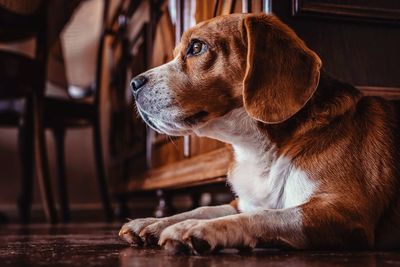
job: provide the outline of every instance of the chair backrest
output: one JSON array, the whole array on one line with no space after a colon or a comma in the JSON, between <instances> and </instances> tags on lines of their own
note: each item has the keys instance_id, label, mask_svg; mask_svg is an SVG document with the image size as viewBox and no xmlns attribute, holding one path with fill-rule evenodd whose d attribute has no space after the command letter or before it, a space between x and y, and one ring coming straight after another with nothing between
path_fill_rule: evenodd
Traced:
<instances>
[{"instance_id":1,"label":"chair backrest","mask_svg":"<svg viewBox=\"0 0 400 267\"><path fill-rule=\"evenodd\" d=\"M14 98L21 97L33 90L37 90L44 91L44 84L47 55L46 31L47 27L46 14L47 0L43 0L34 13L25 14L17 13L12 10L9 10L0 5L0 43L18 42L31 37L35 38L36 47L35 54L35 60L33 61L25 56L16 54L12 52L0 51L0 76L1 82L0 91L0 98ZM18 79L20 87L16 86L12 79Z\"/></svg>"},{"instance_id":2,"label":"chair backrest","mask_svg":"<svg viewBox=\"0 0 400 267\"><path fill-rule=\"evenodd\" d=\"M44 0L0 0L0 6L1 6L14 13L25 15L30 15L36 13L43 1Z\"/></svg>"},{"instance_id":3,"label":"chair backrest","mask_svg":"<svg viewBox=\"0 0 400 267\"><path fill-rule=\"evenodd\" d=\"M8 99L25 97L27 94L31 93L34 89L33 85L34 85L39 75L37 65L35 61L31 59L26 56L20 55L12 52L0 51L0 99ZM19 81L16 83L16 79Z\"/></svg>"},{"instance_id":4,"label":"chair backrest","mask_svg":"<svg viewBox=\"0 0 400 267\"><path fill-rule=\"evenodd\" d=\"M33 12L17 12L14 4L12 5L14 8L7 9L8 5L2 4L0 0L0 42L13 42L30 37L35 36L38 32L42 30L41 28L45 22L46 16L45 11L46 13L47 0L42 0L39 5L37 3L37 8L30 10ZM17 3L26 1L14 1Z\"/></svg>"}]
</instances>

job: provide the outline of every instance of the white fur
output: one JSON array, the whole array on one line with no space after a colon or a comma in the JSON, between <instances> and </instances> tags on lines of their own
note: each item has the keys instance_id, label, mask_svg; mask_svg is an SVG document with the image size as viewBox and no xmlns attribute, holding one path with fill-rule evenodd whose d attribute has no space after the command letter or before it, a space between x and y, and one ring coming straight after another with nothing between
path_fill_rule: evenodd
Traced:
<instances>
[{"instance_id":1,"label":"white fur","mask_svg":"<svg viewBox=\"0 0 400 267\"><path fill-rule=\"evenodd\" d=\"M135 240L135 236L137 236L144 240L146 235L152 234L155 237L159 237L162 231L170 226L189 219L198 219L203 220L227 216L238 213L231 205L219 205L221 206L202 207L186 212L163 218L159 219L155 218L146 218L136 219L124 224L119 233L120 237L121 237L131 244L136 245L140 241L137 237ZM174 233L174 229L179 229L177 228L170 228L168 236L172 236L176 237L179 234Z\"/></svg>"},{"instance_id":2,"label":"white fur","mask_svg":"<svg viewBox=\"0 0 400 267\"><path fill-rule=\"evenodd\" d=\"M297 206L307 201L314 191L316 186L308 177L306 172L293 166L290 158L282 156L278 158L275 147L264 134L262 134L256 126L256 121L249 117L243 107L235 110L222 117L211 121L199 129L195 130L195 133L201 136L206 136L232 144L234 150L236 162L235 166L228 175L228 180L239 199L239 208L242 212L246 212L269 209L283 209Z\"/></svg>"}]
</instances>

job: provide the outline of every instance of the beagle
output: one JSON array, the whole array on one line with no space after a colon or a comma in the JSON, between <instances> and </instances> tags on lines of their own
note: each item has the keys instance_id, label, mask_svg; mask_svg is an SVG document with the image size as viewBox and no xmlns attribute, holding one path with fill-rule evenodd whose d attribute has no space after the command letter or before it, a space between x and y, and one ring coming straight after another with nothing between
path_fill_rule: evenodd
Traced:
<instances>
[{"instance_id":1,"label":"beagle","mask_svg":"<svg viewBox=\"0 0 400 267\"><path fill-rule=\"evenodd\" d=\"M212 138L231 144L234 160L227 179L237 197L233 203L221 206L201 207L191 211L160 219L150 218L132 220L124 225L118 235L135 246L158 244L172 253L189 253L202 254L222 248L253 248L257 246L283 246L298 249L336 249L393 248L400 244L400 212L399 183L400 170L399 105L378 97L364 96L352 86L332 78L323 71L321 59L286 25L272 15L260 14L235 14L220 17L201 23L185 32L171 62L148 71L133 79L132 86L138 111L149 126L161 133L180 136L193 133Z\"/></svg>"}]
</instances>

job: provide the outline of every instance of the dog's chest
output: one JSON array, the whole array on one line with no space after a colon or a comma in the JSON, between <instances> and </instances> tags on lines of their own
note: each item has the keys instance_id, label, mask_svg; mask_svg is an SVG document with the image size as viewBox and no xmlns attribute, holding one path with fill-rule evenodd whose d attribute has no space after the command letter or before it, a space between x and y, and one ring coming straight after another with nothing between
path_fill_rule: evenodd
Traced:
<instances>
[{"instance_id":1,"label":"dog's chest","mask_svg":"<svg viewBox=\"0 0 400 267\"><path fill-rule=\"evenodd\" d=\"M255 153L246 149L235 148L236 166L230 171L228 180L239 199L239 209L243 212L253 211L263 209L280 209L297 206L307 201L315 189L315 185L309 178L305 172L293 166L289 159L285 157L276 158L275 153L271 151L263 154Z\"/></svg>"}]
</instances>

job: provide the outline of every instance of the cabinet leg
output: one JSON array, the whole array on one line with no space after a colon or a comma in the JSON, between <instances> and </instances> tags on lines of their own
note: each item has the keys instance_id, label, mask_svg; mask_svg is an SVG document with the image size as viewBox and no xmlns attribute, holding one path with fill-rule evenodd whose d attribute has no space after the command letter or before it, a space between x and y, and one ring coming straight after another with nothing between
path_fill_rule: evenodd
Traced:
<instances>
[{"instance_id":1,"label":"cabinet leg","mask_svg":"<svg viewBox=\"0 0 400 267\"><path fill-rule=\"evenodd\" d=\"M193 193L191 194L192 204L192 208L194 209L200 207L201 197L201 193Z\"/></svg>"},{"instance_id":2,"label":"cabinet leg","mask_svg":"<svg viewBox=\"0 0 400 267\"><path fill-rule=\"evenodd\" d=\"M158 201L158 205L156 208L154 212L154 216L157 218L161 218L172 214L173 212L172 206L171 203L171 196L162 190L157 190L156 194L159 202Z\"/></svg>"}]
</instances>

